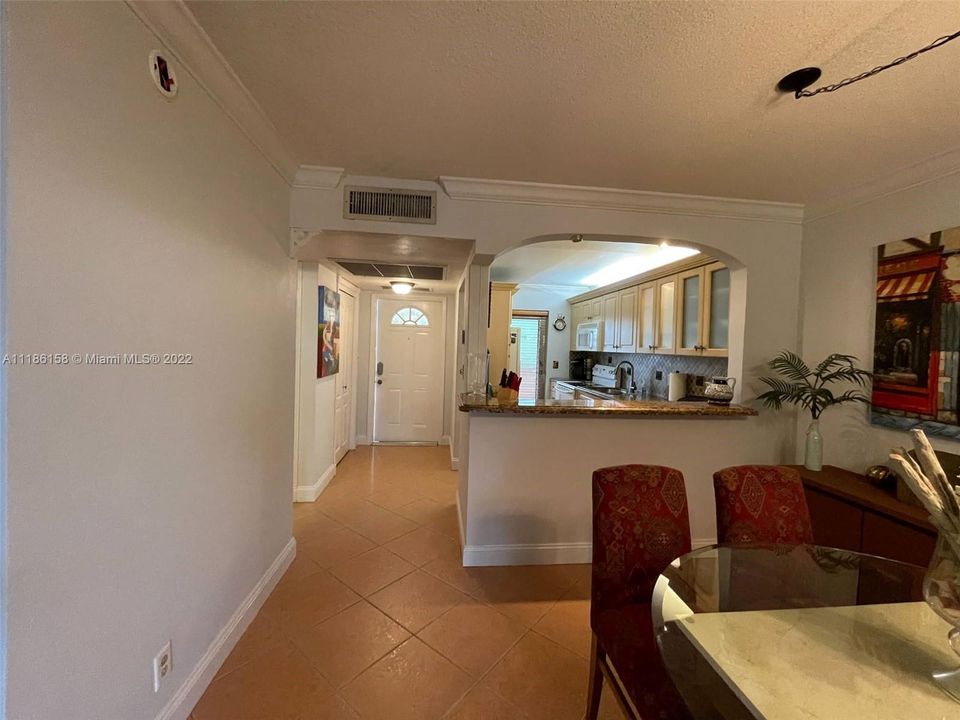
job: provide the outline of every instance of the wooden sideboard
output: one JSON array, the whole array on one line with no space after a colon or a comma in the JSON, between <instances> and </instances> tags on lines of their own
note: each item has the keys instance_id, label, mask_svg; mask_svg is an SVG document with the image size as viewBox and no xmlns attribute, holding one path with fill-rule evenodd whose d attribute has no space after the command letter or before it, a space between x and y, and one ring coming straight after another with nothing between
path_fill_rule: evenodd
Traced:
<instances>
[{"instance_id":1,"label":"wooden sideboard","mask_svg":"<svg viewBox=\"0 0 960 720\"><path fill-rule=\"evenodd\" d=\"M820 471L812 471L800 466L791 466L799 472L803 480L813 526L814 538L817 544L853 550L924 566L929 563L936 541L936 530L928 521L925 509L899 501L894 494L873 485L856 473L832 466L826 466Z\"/></svg>"}]
</instances>

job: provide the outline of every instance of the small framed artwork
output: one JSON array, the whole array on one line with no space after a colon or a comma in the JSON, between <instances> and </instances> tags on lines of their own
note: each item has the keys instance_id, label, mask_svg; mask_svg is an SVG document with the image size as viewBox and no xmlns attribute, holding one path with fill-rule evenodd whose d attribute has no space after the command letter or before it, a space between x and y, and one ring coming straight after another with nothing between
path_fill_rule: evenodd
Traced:
<instances>
[{"instance_id":1,"label":"small framed artwork","mask_svg":"<svg viewBox=\"0 0 960 720\"><path fill-rule=\"evenodd\" d=\"M317 378L328 377L339 373L340 341L340 320L339 316L340 294L324 286L318 286L318 342L317 365Z\"/></svg>"}]
</instances>

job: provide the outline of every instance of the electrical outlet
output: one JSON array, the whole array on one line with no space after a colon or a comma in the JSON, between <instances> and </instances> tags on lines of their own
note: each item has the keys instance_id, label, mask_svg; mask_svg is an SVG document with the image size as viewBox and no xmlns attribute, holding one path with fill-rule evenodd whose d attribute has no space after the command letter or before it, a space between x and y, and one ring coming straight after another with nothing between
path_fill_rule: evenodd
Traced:
<instances>
[{"instance_id":1,"label":"electrical outlet","mask_svg":"<svg viewBox=\"0 0 960 720\"><path fill-rule=\"evenodd\" d=\"M159 691L163 679L169 674L172 669L172 655L171 642L167 641L153 660L153 688L155 693Z\"/></svg>"},{"instance_id":2,"label":"electrical outlet","mask_svg":"<svg viewBox=\"0 0 960 720\"><path fill-rule=\"evenodd\" d=\"M704 376L700 376L698 375L695 380L695 384L698 386L703 386L705 381L705 380Z\"/></svg>"},{"instance_id":3,"label":"electrical outlet","mask_svg":"<svg viewBox=\"0 0 960 720\"><path fill-rule=\"evenodd\" d=\"M558 369L559 367L559 361L554 360L552 363L552 368L554 369Z\"/></svg>"},{"instance_id":4,"label":"electrical outlet","mask_svg":"<svg viewBox=\"0 0 960 720\"><path fill-rule=\"evenodd\" d=\"M663 379L663 372L660 370L656 370L655 373L655 379L659 381Z\"/></svg>"}]
</instances>

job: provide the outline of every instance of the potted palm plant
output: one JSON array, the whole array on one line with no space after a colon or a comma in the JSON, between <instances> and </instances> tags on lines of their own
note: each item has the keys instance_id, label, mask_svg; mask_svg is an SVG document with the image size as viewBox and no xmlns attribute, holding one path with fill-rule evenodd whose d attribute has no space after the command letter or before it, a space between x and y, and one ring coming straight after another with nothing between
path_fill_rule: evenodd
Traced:
<instances>
[{"instance_id":1,"label":"potted palm plant","mask_svg":"<svg viewBox=\"0 0 960 720\"><path fill-rule=\"evenodd\" d=\"M864 392L872 376L871 372L857 367L858 357L839 353L832 353L812 369L795 353L783 350L767 365L780 376L760 378L770 389L758 396L765 406L780 409L786 404L797 405L810 411L812 420L806 432L805 467L811 470L820 470L822 466L822 438L819 428L819 418L826 408L851 402L870 403L870 397ZM838 394L828 387L835 384L855 385Z\"/></svg>"}]
</instances>

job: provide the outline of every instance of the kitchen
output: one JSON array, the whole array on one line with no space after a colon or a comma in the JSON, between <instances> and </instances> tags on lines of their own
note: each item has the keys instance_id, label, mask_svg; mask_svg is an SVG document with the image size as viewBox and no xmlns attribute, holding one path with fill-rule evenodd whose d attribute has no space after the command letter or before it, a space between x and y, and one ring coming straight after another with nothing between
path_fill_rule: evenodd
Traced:
<instances>
[{"instance_id":1,"label":"kitchen","mask_svg":"<svg viewBox=\"0 0 960 720\"><path fill-rule=\"evenodd\" d=\"M490 378L494 383L503 370L514 371L510 320L516 298L525 299L526 278L516 267L536 267L533 278L541 289L551 281L568 283L571 291L564 306L556 306L548 321L547 348L561 344L568 357L565 369L555 360L542 394L512 402L482 388L487 378L470 377L471 392L460 396L459 408L468 418L466 461L461 450L461 521L465 538L464 565L589 562L590 540L589 473L596 467L630 462L640 455L648 461L681 467L688 478L705 477L722 464L733 464L747 455L764 458L774 451L755 440L756 410L732 403L740 389L727 372L731 332L731 271L709 253L640 238L635 242L606 243L574 234L565 240L546 242L536 263L536 246L521 249L522 263L506 254L491 266L490 323L487 332ZM690 506L695 543L709 543L714 531L709 503ZM688 490L692 496L708 489L693 482ZM709 442L710 453L690 452ZM579 268L579 277L566 264L575 262ZM607 281L589 287L597 277ZM521 384L537 380L524 377Z\"/></svg>"}]
</instances>

